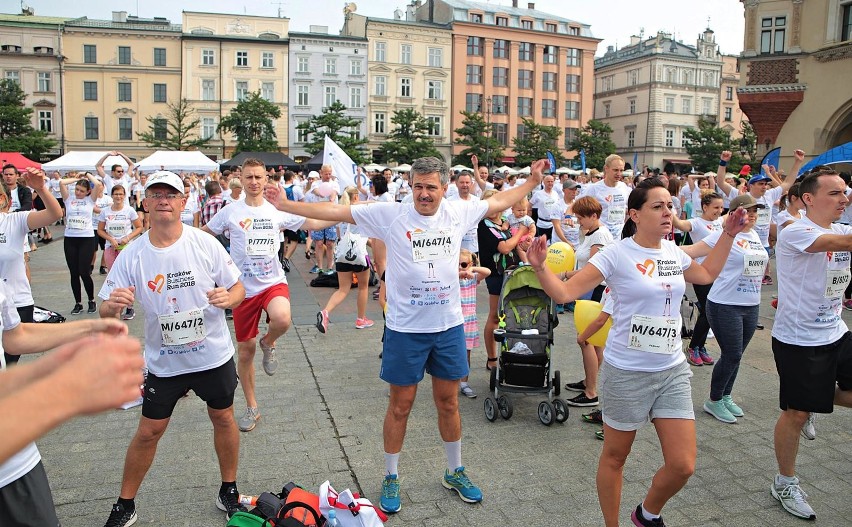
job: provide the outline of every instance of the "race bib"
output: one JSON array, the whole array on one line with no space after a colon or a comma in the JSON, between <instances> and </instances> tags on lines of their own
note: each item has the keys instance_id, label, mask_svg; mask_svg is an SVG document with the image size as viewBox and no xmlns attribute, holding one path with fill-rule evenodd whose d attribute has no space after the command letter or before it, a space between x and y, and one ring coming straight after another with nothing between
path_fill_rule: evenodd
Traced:
<instances>
[{"instance_id":1,"label":"race bib","mask_svg":"<svg viewBox=\"0 0 852 527\"><path fill-rule=\"evenodd\" d=\"M835 298L843 295L850 281L850 269L846 268L847 269L831 270L826 270L826 285L824 295L825 298Z\"/></svg>"},{"instance_id":2,"label":"race bib","mask_svg":"<svg viewBox=\"0 0 852 527\"><path fill-rule=\"evenodd\" d=\"M622 208L610 208L608 211L608 216L607 223L612 224L622 224L625 222L626 212L626 208L620 207Z\"/></svg>"},{"instance_id":3,"label":"race bib","mask_svg":"<svg viewBox=\"0 0 852 527\"><path fill-rule=\"evenodd\" d=\"M249 234L246 241L246 254L249 256L271 256L276 254L276 245L275 232L262 232L255 234Z\"/></svg>"},{"instance_id":4,"label":"race bib","mask_svg":"<svg viewBox=\"0 0 852 527\"><path fill-rule=\"evenodd\" d=\"M631 320L631 327L629 335L628 348L645 352L663 354L671 354L675 352L680 329L676 318L666 317L656 317L640 315L632 315Z\"/></svg>"},{"instance_id":5,"label":"race bib","mask_svg":"<svg viewBox=\"0 0 852 527\"><path fill-rule=\"evenodd\" d=\"M158 315L162 333L164 346L172 346L183 345L199 341L206 338L206 331L202 309L195 309L187 311L171 314Z\"/></svg>"},{"instance_id":6,"label":"race bib","mask_svg":"<svg viewBox=\"0 0 852 527\"><path fill-rule=\"evenodd\" d=\"M758 209L757 216L756 225L765 226L770 224L771 220L771 210L768 208L764 208L762 209Z\"/></svg>"},{"instance_id":7,"label":"race bib","mask_svg":"<svg viewBox=\"0 0 852 527\"><path fill-rule=\"evenodd\" d=\"M117 238L122 237L126 234L127 230L125 225L121 223L114 223L107 225L106 231L112 236Z\"/></svg>"},{"instance_id":8,"label":"race bib","mask_svg":"<svg viewBox=\"0 0 852 527\"><path fill-rule=\"evenodd\" d=\"M92 230L92 222L91 217L85 216L71 216L66 218L66 224L68 228L76 230Z\"/></svg>"},{"instance_id":9,"label":"race bib","mask_svg":"<svg viewBox=\"0 0 852 527\"><path fill-rule=\"evenodd\" d=\"M749 277L762 277L768 258L765 254L747 253L744 256L744 266L742 276Z\"/></svg>"},{"instance_id":10,"label":"race bib","mask_svg":"<svg viewBox=\"0 0 852 527\"><path fill-rule=\"evenodd\" d=\"M440 230L436 231L430 230L421 232L412 232L411 235L413 261L419 263L447 259L452 255L452 241L449 235Z\"/></svg>"}]
</instances>

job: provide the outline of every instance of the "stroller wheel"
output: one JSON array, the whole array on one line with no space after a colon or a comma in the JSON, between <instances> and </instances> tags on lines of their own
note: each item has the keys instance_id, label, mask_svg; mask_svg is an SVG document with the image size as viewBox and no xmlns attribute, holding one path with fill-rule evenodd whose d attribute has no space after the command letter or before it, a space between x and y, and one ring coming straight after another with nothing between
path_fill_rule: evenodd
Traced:
<instances>
[{"instance_id":1,"label":"stroller wheel","mask_svg":"<svg viewBox=\"0 0 852 527\"><path fill-rule=\"evenodd\" d=\"M502 418L506 420L510 419L513 413L513 406L510 398L506 395L502 395L497 399L498 407L499 411Z\"/></svg>"},{"instance_id":2,"label":"stroller wheel","mask_svg":"<svg viewBox=\"0 0 852 527\"><path fill-rule=\"evenodd\" d=\"M555 419L557 423L564 423L568 419L569 413L569 409L566 402L560 398L556 398L551 402L555 412Z\"/></svg>"},{"instance_id":3,"label":"stroller wheel","mask_svg":"<svg viewBox=\"0 0 852 527\"><path fill-rule=\"evenodd\" d=\"M561 392L561 379L560 370L555 370L553 376L553 396L559 396Z\"/></svg>"},{"instance_id":4,"label":"stroller wheel","mask_svg":"<svg viewBox=\"0 0 852 527\"><path fill-rule=\"evenodd\" d=\"M497 383L497 369L496 367L492 369L491 368L490 374L489 387L489 391L493 392L495 390Z\"/></svg>"},{"instance_id":5,"label":"stroller wheel","mask_svg":"<svg viewBox=\"0 0 852 527\"><path fill-rule=\"evenodd\" d=\"M538 415L540 420L544 425L549 426L554 422L555 412L553 406L550 402L546 401L542 401L538 407Z\"/></svg>"},{"instance_id":6,"label":"stroller wheel","mask_svg":"<svg viewBox=\"0 0 852 527\"><path fill-rule=\"evenodd\" d=\"M484 407L485 415L488 421L493 422L497 419L498 414L497 405L493 398L489 396L485 399L484 403Z\"/></svg>"}]
</instances>

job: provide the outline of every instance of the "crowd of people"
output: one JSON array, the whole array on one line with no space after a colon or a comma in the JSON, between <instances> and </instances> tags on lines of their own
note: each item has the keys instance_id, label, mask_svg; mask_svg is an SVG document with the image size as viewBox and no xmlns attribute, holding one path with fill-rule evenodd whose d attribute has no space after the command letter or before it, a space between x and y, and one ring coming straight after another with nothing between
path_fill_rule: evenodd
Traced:
<instances>
[{"instance_id":1,"label":"crowd of people","mask_svg":"<svg viewBox=\"0 0 852 527\"><path fill-rule=\"evenodd\" d=\"M598 495L606 526L617 526L624 467L638 430L650 421L659 436L664 462L630 519L637 526L663 526L662 509L694 473L698 453L691 383L692 367L713 366L710 391L701 409L722 423L735 423L750 410L737 404L733 390L742 358L759 323L762 287L778 284L772 346L780 380L778 421L774 439L778 470L769 491L793 516L815 518L795 471L800 436L815 438L814 415L852 404L852 339L840 313L852 307L850 177L823 166L799 175L806 154L797 149L789 175L767 165L754 175L746 164L735 177L727 173L731 152L722 152L717 172L677 174L675 168L631 170L619 155L608 156L601 172L573 175L548 173L548 160L535 161L527 175L491 172L471 157L472 169L453 173L437 158L412 159L410 172L357 173L351 186L341 186L329 164L307 174L273 169L254 159L221 174L138 173L122 152L108 152L90 172L46 175L38 170L3 166L0 308L4 356L0 378L0 403L4 408L37 391L45 377L72 388L68 367L93 362L105 339L122 352L94 372L114 372L100 396L84 403L71 396L53 417L20 431L0 452L0 524L58 526L47 480L33 440L71 415L102 410L127 401L144 380L141 418L126 453L122 485L105 527L130 526L138 520L135 499L178 401L191 391L207 404L222 481L215 503L229 517L242 509L236 482L240 435L254 430L262 417L255 392L255 354L260 346L264 373L274 375L279 367L275 344L292 326L288 277L301 241L314 275L337 275L339 287L316 316L319 334L342 322L331 315L357 283L355 329L375 326L367 316L371 272L381 279L373 294L385 312L380 376L391 388L383 427L384 471L379 507L392 514L402 509L400 456L419 382L429 373L447 465L440 482L471 504L484 499L462 462L460 396L478 397L468 380L480 341L485 349L485 369L498 367L499 347L494 338L503 279L516 266L529 265L561 312L573 310L576 299L604 303L602 317L577 337L585 377L564 387L576 393L567 404L594 409L582 419L602 426L595 436L604 441L597 472ZM70 313L89 313L99 313L101 320L82 320L34 337L28 254L35 248L32 232L49 244L54 224L64 224L64 251L75 303ZM574 269L555 275L545 264L549 244L567 242L577 255ZM691 282L699 314L689 345L682 346L680 305ZM125 334L136 305L144 309L144 347ZM488 294L488 315L479 323L475 291L483 281ZM610 317L613 323L604 346L593 346L587 339ZM71 341L43 358L7 369L22 354L45 351ZM233 399L240 383L247 408L236 418ZM107 274L96 303L92 273ZM721 356L712 358L705 343L715 337ZM109 155L124 157L125 163L103 167ZM265 312L267 333L260 335L260 321ZM226 319L233 319L235 346Z\"/></svg>"}]
</instances>

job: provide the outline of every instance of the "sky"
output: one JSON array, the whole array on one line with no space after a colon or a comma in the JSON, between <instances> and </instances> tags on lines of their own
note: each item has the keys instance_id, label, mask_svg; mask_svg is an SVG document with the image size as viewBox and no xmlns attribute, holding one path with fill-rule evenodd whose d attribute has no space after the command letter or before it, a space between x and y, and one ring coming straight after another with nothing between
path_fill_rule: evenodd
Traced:
<instances>
[{"instance_id":1,"label":"sky","mask_svg":"<svg viewBox=\"0 0 852 527\"><path fill-rule=\"evenodd\" d=\"M739 54L742 48L744 20L742 3L738 0L535 0L536 9L590 25L593 35L604 40L599 44L597 55L602 55L609 46L622 47L629 42L630 36L644 30L646 36L655 35L658 30L673 33L686 44L695 45L698 35L709 25L714 31L721 51L726 54ZM124 10L129 14L147 18L157 16L166 17L174 23L181 23L181 10L271 16L277 16L280 7L282 15L289 18L291 31L308 31L310 25L328 25L330 33L337 33L342 28L344 0L183 0L83 0L78 3L65 0L24 0L39 16L87 16L94 19L111 19L112 10ZM398 8L403 9L412 0L356 0L358 14L392 19L394 10ZM7 13L19 13L21 0L0 0L0 11ZM492 5L511 5L511 0L482 0ZM529 0L519 0L519 6L525 6Z\"/></svg>"}]
</instances>

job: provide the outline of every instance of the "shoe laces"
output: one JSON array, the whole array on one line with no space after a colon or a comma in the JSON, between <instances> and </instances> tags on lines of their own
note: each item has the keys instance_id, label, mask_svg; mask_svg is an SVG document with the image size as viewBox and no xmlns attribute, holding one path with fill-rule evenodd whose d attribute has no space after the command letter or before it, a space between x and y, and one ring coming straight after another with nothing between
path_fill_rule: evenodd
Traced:
<instances>
[{"instance_id":1,"label":"shoe laces","mask_svg":"<svg viewBox=\"0 0 852 527\"><path fill-rule=\"evenodd\" d=\"M112 510L108 519L104 527L120 527L126 524L127 517L129 515L127 510L120 504L117 503L113 505Z\"/></svg>"},{"instance_id":2,"label":"shoe laces","mask_svg":"<svg viewBox=\"0 0 852 527\"><path fill-rule=\"evenodd\" d=\"M782 499L787 499L791 498L798 504L807 504L806 501L808 497L806 493L801 488L799 484L795 483L788 483L779 493Z\"/></svg>"},{"instance_id":3,"label":"shoe laces","mask_svg":"<svg viewBox=\"0 0 852 527\"><path fill-rule=\"evenodd\" d=\"M464 467L459 467L455 472L448 475L453 479L453 483L466 488L471 488L473 486L465 472Z\"/></svg>"},{"instance_id":4,"label":"shoe laces","mask_svg":"<svg viewBox=\"0 0 852 527\"><path fill-rule=\"evenodd\" d=\"M256 419L258 414L258 410L255 408L247 407L243 416L244 420L246 418Z\"/></svg>"},{"instance_id":5,"label":"shoe laces","mask_svg":"<svg viewBox=\"0 0 852 527\"><path fill-rule=\"evenodd\" d=\"M398 479L396 477L386 476L383 483L382 488L382 496L388 498L397 498L399 495L399 491L400 487Z\"/></svg>"},{"instance_id":6,"label":"shoe laces","mask_svg":"<svg viewBox=\"0 0 852 527\"><path fill-rule=\"evenodd\" d=\"M229 512L236 510L240 510L245 508L238 502L238 495L236 487L228 487L224 492L220 492L219 498L221 502Z\"/></svg>"}]
</instances>

